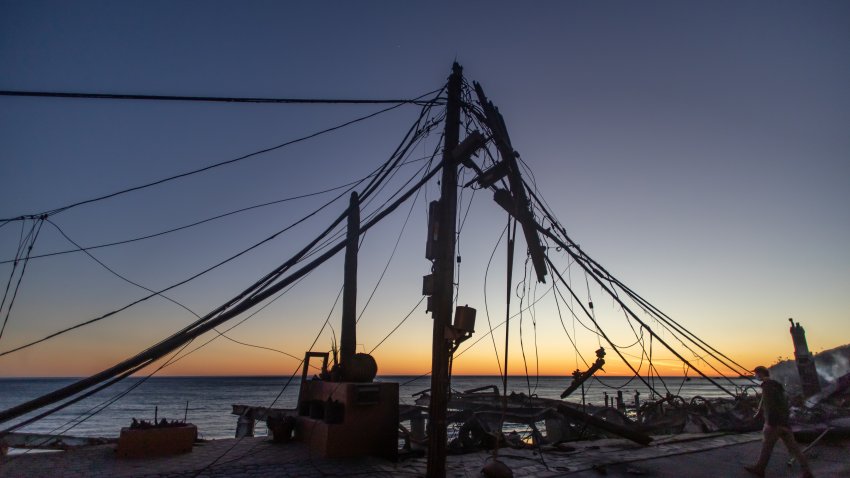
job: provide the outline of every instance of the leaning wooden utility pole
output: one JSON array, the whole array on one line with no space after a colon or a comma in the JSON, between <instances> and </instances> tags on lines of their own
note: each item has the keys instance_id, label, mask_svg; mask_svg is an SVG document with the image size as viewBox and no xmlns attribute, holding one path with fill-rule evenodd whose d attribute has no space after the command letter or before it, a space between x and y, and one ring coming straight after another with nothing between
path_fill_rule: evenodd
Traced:
<instances>
[{"instance_id":1,"label":"leaning wooden utility pole","mask_svg":"<svg viewBox=\"0 0 850 478\"><path fill-rule=\"evenodd\" d=\"M457 204L457 176L459 163L452 153L459 144L462 67L454 62L451 76L448 81L448 96L444 139L443 162L437 243L437 256L434 262L434 291L431 396L429 409L427 473L427 477L445 477L447 435L447 414L449 371L449 344L446 338L446 327L452 324Z\"/></svg>"}]
</instances>

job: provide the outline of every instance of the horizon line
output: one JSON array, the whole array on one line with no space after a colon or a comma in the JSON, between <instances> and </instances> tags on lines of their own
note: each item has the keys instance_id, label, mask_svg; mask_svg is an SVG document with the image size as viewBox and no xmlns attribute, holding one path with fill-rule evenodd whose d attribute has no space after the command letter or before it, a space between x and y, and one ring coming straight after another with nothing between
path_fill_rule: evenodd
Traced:
<instances>
[{"instance_id":1,"label":"horizon line","mask_svg":"<svg viewBox=\"0 0 850 478\"><path fill-rule=\"evenodd\" d=\"M162 375L147 377L150 378L270 378L289 377L287 375L252 374L239 375ZM0 380L11 379L78 379L88 377L87 375L70 375L68 376L0 376ZM516 374L507 376L510 378L560 378L571 379L573 375L534 375ZM389 374L385 375L379 375L375 378L406 377L428 378L430 374L425 375L407 374ZM502 375L494 374L453 374L452 377L485 377L502 378ZM698 379L705 379L706 377L698 376L674 375L655 375L654 378L675 378ZM601 378L633 378L635 375L594 375L594 377ZM722 378L738 379L743 378L751 378L748 376L730 376L717 375L708 377L713 379ZM140 376L133 375L127 378L140 378Z\"/></svg>"}]
</instances>

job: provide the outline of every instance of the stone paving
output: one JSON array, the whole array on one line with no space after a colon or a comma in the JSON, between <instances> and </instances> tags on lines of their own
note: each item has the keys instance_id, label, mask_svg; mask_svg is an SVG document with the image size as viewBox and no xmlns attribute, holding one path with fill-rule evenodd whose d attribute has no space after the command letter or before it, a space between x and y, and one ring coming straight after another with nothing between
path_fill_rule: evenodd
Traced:
<instances>
[{"instance_id":1,"label":"stone paving","mask_svg":"<svg viewBox=\"0 0 850 478\"><path fill-rule=\"evenodd\" d=\"M300 443L276 444L263 438L217 440L196 445L191 453L154 459L121 459L116 457L112 446L107 445L56 453L36 453L4 457L0 465L0 477L195 477L271 477L373 476L377 477L424 476L425 458L403 459L396 463L374 458L340 459L329 460L315 456ZM572 443L540 454L532 450L503 449L498 457L512 469L515 477L553 477L557 476L596 477L601 475L631 477L638 475L664 477L696 477L749 476L741 467L756 459L760 445L760 433L727 435L681 435L657 438L652 445L644 447L625 440L614 439ZM818 445L812 461L816 476L850 476L850 443ZM485 453L448 456L447 461L447 477L479 477L481 468L493 457ZM781 443L775 450L767 476L799 476L799 467L785 465L788 455Z\"/></svg>"}]
</instances>

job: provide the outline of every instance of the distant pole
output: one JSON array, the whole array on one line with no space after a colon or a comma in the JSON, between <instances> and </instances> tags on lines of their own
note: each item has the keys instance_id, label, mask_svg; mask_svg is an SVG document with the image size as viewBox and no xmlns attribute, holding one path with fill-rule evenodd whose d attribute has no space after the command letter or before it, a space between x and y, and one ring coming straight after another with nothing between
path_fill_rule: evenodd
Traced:
<instances>
[{"instance_id":1,"label":"distant pole","mask_svg":"<svg viewBox=\"0 0 850 478\"><path fill-rule=\"evenodd\" d=\"M453 304L455 251L457 208L457 178L458 164L452 153L459 143L460 125L460 101L462 77L462 67L455 62L448 83L448 94L443 153L443 166L441 182L441 198L439 204L440 216L438 230L437 247L438 255L434 263L434 274L435 282L433 320L431 395L429 410L429 440L427 462L427 477L445 477L447 429L446 419L448 399L449 361L449 348L445 335L446 327L451 325Z\"/></svg>"},{"instance_id":2,"label":"distant pole","mask_svg":"<svg viewBox=\"0 0 850 478\"><path fill-rule=\"evenodd\" d=\"M347 226L347 240L344 267L344 287L342 307L342 318L340 348L340 368L343 375L342 379L346 381L349 374L347 367L352 366L352 361L356 353L356 311L358 247L360 227L360 214L359 197L357 192L351 192Z\"/></svg>"},{"instance_id":3,"label":"distant pole","mask_svg":"<svg viewBox=\"0 0 850 478\"><path fill-rule=\"evenodd\" d=\"M509 333L510 310L512 290L512 274L514 258L514 243L515 234L512 236L510 228L512 222L514 223L509 215L507 232L508 238L507 245L506 304L505 337L504 360L503 391L503 401L502 405L504 410L507 403L507 390L508 373Z\"/></svg>"}]
</instances>

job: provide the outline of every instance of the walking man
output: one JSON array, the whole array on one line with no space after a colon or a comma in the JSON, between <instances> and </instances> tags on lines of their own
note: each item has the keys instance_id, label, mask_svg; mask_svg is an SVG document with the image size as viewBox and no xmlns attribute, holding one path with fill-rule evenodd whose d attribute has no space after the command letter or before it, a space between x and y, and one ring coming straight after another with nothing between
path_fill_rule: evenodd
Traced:
<instances>
[{"instance_id":1,"label":"walking man","mask_svg":"<svg viewBox=\"0 0 850 478\"><path fill-rule=\"evenodd\" d=\"M803 472L803 478L813 478L807 459L796 442L789 426L789 409L784 389L780 383L771 379L768 369L763 366L759 366L754 369L757 378L762 381L762 395L758 410L755 416L757 418L762 414L764 419L763 438L763 444L758 462L754 465L744 467L748 472L760 477L764 477L765 470L777 440L781 439L788 450L800 464Z\"/></svg>"}]
</instances>

